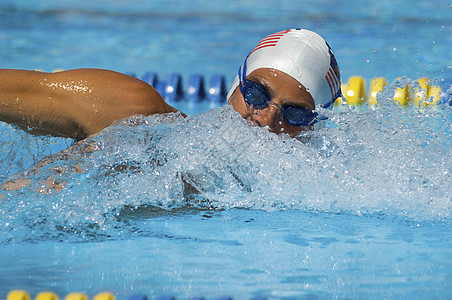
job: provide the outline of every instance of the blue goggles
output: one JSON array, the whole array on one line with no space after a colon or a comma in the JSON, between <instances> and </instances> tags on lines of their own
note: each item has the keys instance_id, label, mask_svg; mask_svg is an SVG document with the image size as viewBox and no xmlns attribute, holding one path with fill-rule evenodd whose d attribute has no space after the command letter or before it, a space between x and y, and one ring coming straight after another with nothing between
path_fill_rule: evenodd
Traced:
<instances>
[{"instance_id":1,"label":"blue goggles","mask_svg":"<svg viewBox=\"0 0 452 300\"><path fill-rule=\"evenodd\" d=\"M268 106L271 101L271 97L265 88L261 85L255 82L243 79L243 83L239 84L239 87L242 94L246 103L253 108L262 109ZM318 114L312 110L306 108L295 106L287 105L283 105L280 110L284 118L290 125L299 127L302 126L309 126L314 124L317 122L316 117Z\"/></svg>"},{"instance_id":2,"label":"blue goggles","mask_svg":"<svg viewBox=\"0 0 452 300\"><path fill-rule=\"evenodd\" d=\"M248 54L242 67L238 70L239 82L239 87L246 103L250 106L257 109L262 109L269 106L271 101L271 97L265 88L261 85L255 82L246 80L246 73ZM312 125L316 123L318 114L312 110L306 108L288 105L283 105L280 110L284 118L290 125L298 127Z\"/></svg>"}]
</instances>

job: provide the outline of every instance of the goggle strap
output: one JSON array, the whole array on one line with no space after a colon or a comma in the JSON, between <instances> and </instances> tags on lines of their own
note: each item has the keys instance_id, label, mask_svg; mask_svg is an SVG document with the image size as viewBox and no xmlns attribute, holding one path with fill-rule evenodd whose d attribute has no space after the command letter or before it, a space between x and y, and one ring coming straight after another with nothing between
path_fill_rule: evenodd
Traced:
<instances>
[{"instance_id":1,"label":"goggle strap","mask_svg":"<svg viewBox=\"0 0 452 300\"><path fill-rule=\"evenodd\" d=\"M243 87L245 83L246 79L247 65L247 61L249 54L245 59L245 60L243 64L239 70L238 74L239 78L239 87L242 92L243 88ZM242 84L243 81L243 85Z\"/></svg>"}]
</instances>

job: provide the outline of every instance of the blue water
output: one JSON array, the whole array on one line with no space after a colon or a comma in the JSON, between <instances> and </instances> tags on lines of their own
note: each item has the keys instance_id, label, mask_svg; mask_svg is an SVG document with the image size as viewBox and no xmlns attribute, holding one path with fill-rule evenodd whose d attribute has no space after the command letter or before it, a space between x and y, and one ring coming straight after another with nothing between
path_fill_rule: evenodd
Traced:
<instances>
[{"instance_id":1,"label":"blue water","mask_svg":"<svg viewBox=\"0 0 452 300\"><path fill-rule=\"evenodd\" d=\"M87 67L107 68L123 72L135 72L139 74L152 70L164 76L172 72L180 72L185 75L196 73L207 75L220 72L232 79L244 58L262 37L285 28L300 27L314 30L322 34L330 44L338 58L344 79L356 74L369 78L379 75L391 80L399 75L415 79L424 75L433 78L450 78L450 60L451 31L450 3L444 0L424 1L417 3L410 1L344 1L310 0L294 4L293 1L272 1L222 0L209 3L201 0L193 1L101 1L96 3L86 0L39 1L33 4L19 1L2 0L0 46L2 67L54 70Z\"/></svg>"},{"instance_id":2,"label":"blue water","mask_svg":"<svg viewBox=\"0 0 452 300\"><path fill-rule=\"evenodd\" d=\"M0 5L0 61L2 67L52 70L82 67L99 67L140 74L150 70L164 77L176 70L186 78L192 74L225 74L230 82L247 52L262 36L291 26L318 30L333 47L345 79L352 75L387 77L391 84L379 98L382 106L377 110L343 108L320 112L330 118L323 126L296 139L270 134L265 128L251 127L227 106L206 111L210 105L175 103L190 112L202 112L185 119L177 115L141 117L120 121L102 132L79 143L66 139L33 136L0 122L0 183L20 179L28 186L18 191L0 192L0 299L13 289L27 289L32 295L48 289L61 295L80 290L90 295L109 290L122 299L141 292L153 298L168 294L183 298L198 296L246 299L256 296L271 299L381 299L446 299L452 297L452 254L451 107L447 105L424 109L400 108L390 99L398 85L417 85L411 80L425 75L440 83L450 79L451 7L444 1L357 2L307 1L300 3L261 1L172 2L116 1L91 2L85 1L43 1L33 4L3 0ZM45 158L39 172L31 165ZM397 76L406 77L400 81L391 83ZM45 183L49 178L58 186Z\"/></svg>"}]
</instances>

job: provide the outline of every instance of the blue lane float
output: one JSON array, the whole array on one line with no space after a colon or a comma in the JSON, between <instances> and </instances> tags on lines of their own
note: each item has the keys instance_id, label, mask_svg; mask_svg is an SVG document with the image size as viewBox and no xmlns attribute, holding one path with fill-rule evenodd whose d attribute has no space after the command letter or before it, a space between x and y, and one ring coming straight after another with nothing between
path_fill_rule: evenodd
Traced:
<instances>
[{"instance_id":1,"label":"blue lane float","mask_svg":"<svg viewBox=\"0 0 452 300\"><path fill-rule=\"evenodd\" d=\"M184 93L182 81L182 77L180 74L176 73L172 73L168 78L168 80L165 89L164 87L164 92L162 95L168 103L169 102L176 102L183 98L184 97Z\"/></svg>"},{"instance_id":2,"label":"blue lane float","mask_svg":"<svg viewBox=\"0 0 452 300\"><path fill-rule=\"evenodd\" d=\"M224 76L222 75L216 74L211 77L208 91L209 99L212 102L217 103L221 103L225 102L228 90L226 86L226 81Z\"/></svg>"},{"instance_id":3,"label":"blue lane float","mask_svg":"<svg viewBox=\"0 0 452 300\"><path fill-rule=\"evenodd\" d=\"M155 72L147 72L140 78L144 81L149 84L153 86L155 86L158 81L158 74Z\"/></svg>"},{"instance_id":4,"label":"blue lane float","mask_svg":"<svg viewBox=\"0 0 452 300\"><path fill-rule=\"evenodd\" d=\"M191 102L200 102L204 100L206 96L206 94L204 86L204 79L202 75L197 74L189 77L187 92L187 100Z\"/></svg>"},{"instance_id":5,"label":"blue lane float","mask_svg":"<svg viewBox=\"0 0 452 300\"><path fill-rule=\"evenodd\" d=\"M183 100L191 102L201 102L207 100L216 104L221 104L226 102L227 90L227 83L224 75L220 74L215 74L211 76L209 82L204 75L196 74L189 76L186 86L184 86L182 75L178 73L171 73L166 79L161 80L156 72L147 72L140 77L133 73L126 73L126 74L140 79L153 86L166 101L171 102L177 102Z\"/></svg>"}]
</instances>

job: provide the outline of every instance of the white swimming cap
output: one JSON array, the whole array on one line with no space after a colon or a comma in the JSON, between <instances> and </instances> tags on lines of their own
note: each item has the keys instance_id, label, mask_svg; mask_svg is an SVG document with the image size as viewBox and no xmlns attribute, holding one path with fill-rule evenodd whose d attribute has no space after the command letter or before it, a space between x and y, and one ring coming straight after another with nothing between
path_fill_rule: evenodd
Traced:
<instances>
[{"instance_id":1,"label":"white swimming cap","mask_svg":"<svg viewBox=\"0 0 452 300\"><path fill-rule=\"evenodd\" d=\"M244 63L239 69L240 77L244 78L253 71L260 68L272 68L283 72L291 76L304 86L314 99L316 105L321 105L327 107L332 104L341 93L340 88L340 78L339 69L335 58L329 46L324 39L314 32L302 29L291 29L272 34L266 37L258 43L256 47L249 53ZM227 97L229 99L239 83L239 76L236 76Z\"/></svg>"}]
</instances>

